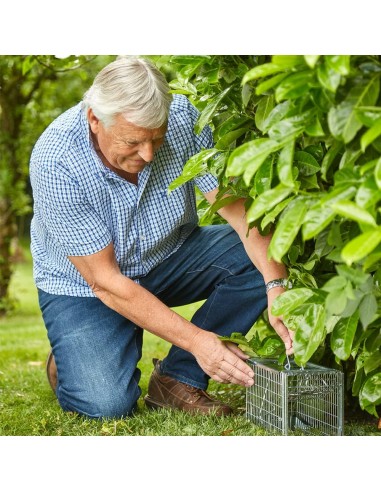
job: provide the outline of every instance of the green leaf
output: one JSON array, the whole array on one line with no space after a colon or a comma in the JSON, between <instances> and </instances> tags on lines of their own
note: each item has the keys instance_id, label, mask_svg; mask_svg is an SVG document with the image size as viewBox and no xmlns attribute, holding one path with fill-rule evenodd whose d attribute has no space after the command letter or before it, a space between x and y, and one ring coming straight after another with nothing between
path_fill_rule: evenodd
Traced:
<instances>
[{"instance_id":1,"label":"green leaf","mask_svg":"<svg viewBox=\"0 0 381 492\"><path fill-rule=\"evenodd\" d=\"M234 195L230 195L232 196L226 196L222 198L215 201L208 209L205 213L204 217L204 221L209 219L207 218L210 217L220 209L224 207L241 199L241 197Z\"/></svg>"},{"instance_id":2,"label":"green leaf","mask_svg":"<svg viewBox=\"0 0 381 492\"><path fill-rule=\"evenodd\" d=\"M222 113L222 122L216 124L214 135L215 139L221 139L225 135L229 133L234 130L244 127L248 129L252 127L252 119L235 113L231 114L229 111L227 116Z\"/></svg>"},{"instance_id":3,"label":"green leaf","mask_svg":"<svg viewBox=\"0 0 381 492\"><path fill-rule=\"evenodd\" d=\"M285 70L285 67L272 63L266 63L253 68L247 72L244 76L242 80L241 85L245 84L252 80L269 76L279 72Z\"/></svg>"},{"instance_id":4,"label":"green leaf","mask_svg":"<svg viewBox=\"0 0 381 492\"><path fill-rule=\"evenodd\" d=\"M366 294L369 294L373 292L374 290L374 285L373 278L374 277L370 276L369 277L366 282L365 282L359 286L359 290Z\"/></svg>"},{"instance_id":5,"label":"green leaf","mask_svg":"<svg viewBox=\"0 0 381 492\"><path fill-rule=\"evenodd\" d=\"M272 95L262 97L258 104L255 115L255 124L259 130L263 131L264 126L264 122L267 118L271 112L274 107L274 96Z\"/></svg>"},{"instance_id":6,"label":"green leaf","mask_svg":"<svg viewBox=\"0 0 381 492\"><path fill-rule=\"evenodd\" d=\"M325 135L325 131L324 131L319 119L318 116L315 116L312 121L312 122L307 125L305 130L307 134L308 135L312 137L324 137Z\"/></svg>"},{"instance_id":7,"label":"green leaf","mask_svg":"<svg viewBox=\"0 0 381 492\"><path fill-rule=\"evenodd\" d=\"M345 278L341 276L334 276L329 280L322 286L322 290L326 291L327 292L334 292L344 290L348 282L349 281Z\"/></svg>"},{"instance_id":8,"label":"green leaf","mask_svg":"<svg viewBox=\"0 0 381 492\"><path fill-rule=\"evenodd\" d=\"M301 184L300 188L303 190L311 190L313 189L320 190L320 187L318 183L317 176L315 173L314 175L306 176L301 175L300 178L300 184Z\"/></svg>"},{"instance_id":9,"label":"green leaf","mask_svg":"<svg viewBox=\"0 0 381 492\"><path fill-rule=\"evenodd\" d=\"M168 83L171 88L171 93L190 95L196 96L197 94L197 90L195 86L188 81L183 81L175 80Z\"/></svg>"},{"instance_id":10,"label":"green leaf","mask_svg":"<svg viewBox=\"0 0 381 492\"><path fill-rule=\"evenodd\" d=\"M29 55L27 56L26 56L22 63L22 75L25 76L33 67L37 62L37 57L34 55Z\"/></svg>"},{"instance_id":11,"label":"green leaf","mask_svg":"<svg viewBox=\"0 0 381 492\"><path fill-rule=\"evenodd\" d=\"M332 315L333 316L328 316L326 320L326 329L327 333L332 333L333 330L336 325L341 318L340 316Z\"/></svg>"},{"instance_id":12,"label":"green leaf","mask_svg":"<svg viewBox=\"0 0 381 492\"><path fill-rule=\"evenodd\" d=\"M254 180L254 184L255 194L259 195L270 189L271 189L271 185L273 177L273 157L269 156L256 172Z\"/></svg>"},{"instance_id":13,"label":"green leaf","mask_svg":"<svg viewBox=\"0 0 381 492\"><path fill-rule=\"evenodd\" d=\"M378 188L376 180L380 178L380 187L381 189L381 158L380 158L375 169L374 174L370 175L365 180L358 188L355 199L356 203L361 207L365 209L369 209L375 206L381 199L381 190Z\"/></svg>"},{"instance_id":14,"label":"green leaf","mask_svg":"<svg viewBox=\"0 0 381 492\"><path fill-rule=\"evenodd\" d=\"M269 155L280 147L280 144L267 138L262 138L260 139L256 139L246 143L235 149L231 154L228 160L226 172L226 176L238 176L244 173L244 180L247 185L249 185L251 179L262 164Z\"/></svg>"},{"instance_id":15,"label":"green leaf","mask_svg":"<svg viewBox=\"0 0 381 492\"><path fill-rule=\"evenodd\" d=\"M381 115L381 107L377 106L360 106L355 108L357 118L362 122L364 126L371 127L378 120L380 119Z\"/></svg>"},{"instance_id":16,"label":"green leaf","mask_svg":"<svg viewBox=\"0 0 381 492\"><path fill-rule=\"evenodd\" d=\"M245 84L242 88L241 95L242 103L244 108L246 108L251 98L253 93L253 89L249 84Z\"/></svg>"},{"instance_id":17,"label":"green leaf","mask_svg":"<svg viewBox=\"0 0 381 492\"><path fill-rule=\"evenodd\" d=\"M343 144L339 141L335 141L330 147L324 157L323 160L321 168L321 174L324 180L328 179L327 178L327 173L331 165L336 157L342 149L343 148Z\"/></svg>"},{"instance_id":18,"label":"green leaf","mask_svg":"<svg viewBox=\"0 0 381 492\"><path fill-rule=\"evenodd\" d=\"M208 55L189 55L191 56L183 55L173 55L170 59L172 63L182 65L192 65L206 62L210 60L212 58Z\"/></svg>"},{"instance_id":19,"label":"green leaf","mask_svg":"<svg viewBox=\"0 0 381 492\"><path fill-rule=\"evenodd\" d=\"M231 131L232 132L227 133L217 141L215 147L220 150L225 150L242 135L247 132L247 128L239 128L239 129Z\"/></svg>"},{"instance_id":20,"label":"green leaf","mask_svg":"<svg viewBox=\"0 0 381 492\"><path fill-rule=\"evenodd\" d=\"M255 90L256 95L261 95L267 92L271 89L276 86L287 76L287 71L286 73L282 73L270 78L259 84L258 85Z\"/></svg>"},{"instance_id":21,"label":"green leaf","mask_svg":"<svg viewBox=\"0 0 381 492\"><path fill-rule=\"evenodd\" d=\"M374 174L376 183L378 188L381 190L381 158L379 158L376 165Z\"/></svg>"},{"instance_id":22,"label":"green leaf","mask_svg":"<svg viewBox=\"0 0 381 492\"><path fill-rule=\"evenodd\" d=\"M343 168L346 168L352 171L353 166L359 158L363 153L362 153L361 149L356 150L356 148L349 148L347 147L342 156L339 163L340 172L346 170Z\"/></svg>"},{"instance_id":23,"label":"green leaf","mask_svg":"<svg viewBox=\"0 0 381 492\"><path fill-rule=\"evenodd\" d=\"M331 223L335 216L335 212L327 207L323 207L319 204L318 206L315 206L308 211L305 217L304 222L302 229L303 240L305 241L314 238Z\"/></svg>"},{"instance_id":24,"label":"green leaf","mask_svg":"<svg viewBox=\"0 0 381 492\"><path fill-rule=\"evenodd\" d=\"M353 139L362 125L361 121L357 118L356 107L366 105L372 105L376 103L379 92L379 78L376 76L362 84L355 85L348 95L346 99L337 106L330 109L328 113L328 122L329 128L334 137L348 144Z\"/></svg>"},{"instance_id":25,"label":"green leaf","mask_svg":"<svg viewBox=\"0 0 381 492\"><path fill-rule=\"evenodd\" d=\"M261 195L256 198L250 207L247 213L247 219L248 223L253 222L262 216L266 212L272 209L272 208L283 200L294 191L292 188L285 187L284 185L280 184L274 188L265 192Z\"/></svg>"},{"instance_id":26,"label":"green leaf","mask_svg":"<svg viewBox=\"0 0 381 492\"><path fill-rule=\"evenodd\" d=\"M297 198L290 203L281 216L270 243L269 248L268 255L276 261L280 263L284 255L286 254L293 243L300 229L307 211L307 201L303 198Z\"/></svg>"},{"instance_id":27,"label":"green leaf","mask_svg":"<svg viewBox=\"0 0 381 492\"><path fill-rule=\"evenodd\" d=\"M347 360L351 354L352 346L355 335L357 329L359 316L357 312L349 318L341 318L336 325L332 332L331 336L330 345L333 352L340 360Z\"/></svg>"},{"instance_id":28,"label":"green leaf","mask_svg":"<svg viewBox=\"0 0 381 492\"><path fill-rule=\"evenodd\" d=\"M381 241L381 227L361 234L355 238L350 241L342 250L341 254L343 261L349 265L362 259L373 251L378 245Z\"/></svg>"},{"instance_id":29,"label":"green leaf","mask_svg":"<svg viewBox=\"0 0 381 492\"><path fill-rule=\"evenodd\" d=\"M363 264L364 271L370 271L371 267L373 267L375 263L378 263L381 258L381 252L379 248L376 248L371 254L367 256Z\"/></svg>"},{"instance_id":30,"label":"green leaf","mask_svg":"<svg viewBox=\"0 0 381 492\"><path fill-rule=\"evenodd\" d=\"M263 132L267 132L270 128L293 112L293 105L292 101L286 101L276 105L270 113L268 117L263 124Z\"/></svg>"},{"instance_id":31,"label":"green leaf","mask_svg":"<svg viewBox=\"0 0 381 492\"><path fill-rule=\"evenodd\" d=\"M370 277L370 275L363 272L359 269L352 268L346 265L338 265L337 264L336 269L338 273L341 277L344 277L349 280L354 284L357 285L361 285L365 283Z\"/></svg>"},{"instance_id":32,"label":"green leaf","mask_svg":"<svg viewBox=\"0 0 381 492\"><path fill-rule=\"evenodd\" d=\"M217 109L219 105L222 100L231 89L230 86L213 98L211 102L208 103L199 116L199 117L195 126L195 133L200 134L202 130L210 121Z\"/></svg>"},{"instance_id":33,"label":"green leaf","mask_svg":"<svg viewBox=\"0 0 381 492\"><path fill-rule=\"evenodd\" d=\"M341 79L341 75L336 71L325 64L321 64L318 66L317 73L318 79L321 85L330 92L335 93L340 83Z\"/></svg>"},{"instance_id":34,"label":"green leaf","mask_svg":"<svg viewBox=\"0 0 381 492\"><path fill-rule=\"evenodd\" d=\"M361 165L361 167L358 171L361 177L366 176L370 173L368 172L374 170L378 161L378 159L372 159L366 163Z\"/></svg>"},{"instance_id":35,"label":"green leaf","mask_svg":"<svg viewBox=\"0 0 381 492\"><path fill-rule=\"evenodd\" d=\"M285 351L285 347L283 341L277 336L269 336L264 339L260 347L256 351L257 355L261 357L273 357L277 356L281 354Z\"/></svg>"},{"instance_id":36,"label":"green leaf","mask_svg":"<svg viewBox=\"0 0 381 492\"><path fill-rule=\"evenodd\" d=\"M206 149L193 156L188 160L183 169L182 175L181 175L169 184L168 193L172 192L173 190L197 176L207 170L207 163L208 159L212 157L219 152L218 149L212 148L214 149Z\"/></svg>"},{"instance_id":37,"label":"green leaf","mask_svg":"<svg viewBox=\"0 0 381 492\"><path fill-rule=\"evenodd\" d=\"M381 348L381 330L380 328L376 328L371 334L369 334L365 342L366 350L370 352L373 352Z\"/></svg>"},{"instance_id":38,"label":"green leaf","mask_svg":"<svg viewBox=\"0 0 381 492\"><path fill-rule=\"evenodd\" d=\"M338 221L334 221L330 228L325 231L324 234L319 235L316 242L316 246L320 254L320 258L325 255L322 253L325 251L330 251L330 246L335 246L341 248L343 244L342 237L341 225Z\"/></svg>"},{"instance_id":39,"label":"green leaf","mask_svg":"<svg viewBox=\"0 0 381 492\"><path fill-rule=\"evenodd\" d=\"M347 305L347 295L345 291L338 291L334 292L330 292L325 300L326 312L328 316L336 315L340 315L342 316L345 309Z\"/></svg>"},{"instance_id":40,"label":"green leaf","mask_svg":"<svg viewBox=\"0 0 381 492\"><path fill-rule=\"evenodd\" d=\"M350 55L326 55L325 58L327 65L338 73L345 76L349 74L350 70Z\"/></svg>"},{"instance_id":41,"label":"green leaf","mask_svg":"<svg viewBox=\"0 0 381 492\"><path fill-rule=\"evenodd\" d=\"M376 406L381 404L381 371L368 377L362 387L360 391L359 398L360 404L362 409L370 408L373 414L378 418L378 415L374 408Z\"/></svg>"},{"instance_id":42,"label":"green leaf","mask_svg":"<svg viewBox=\"0 0 381 492\"><path fill-rule=\"evenodd\" d=\"M334 175L334 180L335 188L339 189L342 188L348 188L349 185L357 187L360 180L360 176L357 167L355 170L351 165L351 168L347 167L337 170ZM344 199L349 197L343 197Z\"/></svg>"},{"instance_id":43,"label":"green leaf","mask_svg":"<svg viewBox=\"0 0 381 492\"><path fill-rule=\"evenodd\" d=\"M308 110L299 114L285 118L279 121L273 123L271 127L268 128L268 134L272 139L277 140L283 140L295 138L303 132L305 128L311 121L314 116L314 112L312 110ZM269 115L269 119L272 118L274 111L277 107L277 105ZM267 119L264 125L266 129L268 126Z\"/></svg>"},{"instance_id":44,"label":"green leaf","mask_svg":"<svg viewBox=\"0 0 381 492\"><path fill-rule=\"evenodd\" d=\"M293 140L286 144L283 148L280 153L278 158L277 165L278 176L281 183L286 186L291 187L295 186L295 181L293 175L293 169L294 151L295 141Z\"/></svg>"},{"instance_id":45,"label":"green leaf","mask_svg":"<svg viewBox=\"0 0 381 492\"><path fill-rule=\"evenodd\" d=\"M347 299L347 304L344 310L341 314L342 318L347 318L351 316L358 310L359 306L360 303L364 296L365 295L358 290L354 290L354 299L350 298Z\"/></svg>"},{"instance_id":46,"label":"green leaf","mask_svg":"<svg viewBox=\"0 0 381 492\"><path fill-rule=\"evenodd\" d=\"M304 55L305 60L307 64L310 68L314 68L321 55Z\"/></svg>"},{"instance_id":47,"label":"green leaf","mask_svg":"<svg viewBox=\"0 0 381 492\"><path fill-rule=\"evenodd\" d=\"M346 143L350 142L354 137L362 125L357 121L359 120L353 118L354 107L353 103L344 101L336 107L332 107L329 111L328 116L328 123L330 130L334 137L343 141Z\"/></svg>"},{"instance_id":48,"label":"green leaf","mask_svg":"<svg viewBox=\"0 0 381 492\"><path fill-rule=\"evenodd\" d=\"M274 223L276 218L284 209L288 204L288 203L295 198L291 197L290 197L280 203L267 213L266 214L261 223L261 229L265 229L269 223Z\"/></svg>"},{"instance_id":49,"label":"green leaf","mask_svg":"<svg viewBox=\"0 0 381 492\"><path fill-rule=\"evenodd\" d=\"M362 224L367 225L374 227L377 227L376 221L372 215L368 212L353 202L348 200L341 200L334 203L330 204L330 206L335 212L341 216Z\"/></svg>"},{"instance_id":50,"label":"green leaf","mask_svg":"<svg viewBox=\"0 0 381 492\"><path fill-rule=\"evenodd\" d=\"M242 351L248 355L253 356L257 355L256 354L253 350L245 336L238 332L234 332L229 336L221 336L217 337L222 341L225 342L230 342L236 344Z\"/></svg>"},{"instance_id":51,"label":"green leaf","mask_svg":"<svg viewBox=\"0 0 381 492\"><path fill-rule=\"evenodd\" d=\"M320 162L324 156L325 153L321 144L313 145L315 144L311 144L307 146L303 148L303 150L313 156L316 160L316 161Z\"/></svg>"},{"instance_id":52,"label":"green leaf","mask_svg":"<svg viewBox=\"0 0 381 492\"><path fill-rule=\"evenodd\" d=\"M374 319L376 315L378 307L376 297L371 293L367 293L363 298L361 302L359 307L360 319L365 330L369 325Z\"/></svg>"},{"instance_id":53,"label":"green leaf","mask_svg":"<svg viewBox=\"0 0 381 492\"><path fill-rule=\"evenodd\" d=\"M305 366L308 361L315 352L326 336L325 323L325 311L323 305L313 304L309 304L303 316L299 317L299 325L295 333L293 345L294 346L295 362L300 366Z\"/></svg>"},{"instance_id":54,"label":"green leaf","mask_svg":"<svg viewBox=\"0 0 381 492\"><path fill-rule=\"evenodd\" d=\"M292 74L283 79L278 86L275 91L276 102L279 102L286 99L294 99L298 98L302 96L310 91L313 74L309 70Z\"/></svg>"},{"instance_id":55,"label":"green leaf","mask_svg":"<svg viewBox=\"0 0 381 492\"><path fill-rule=\"evenodd\" d=\"M206 70L204 73L204 75L209 84L217 84L219 79L220 72L219 67L215 67L210 70ZM236 75L235 73L232 81L235 79ZM225 79L226 80L225 74L223 75Z\"/></svg>"},{"instance_id":56,"label":"green leaf","mask_svg":"<svg viewBox=\"0 0 381 492\"><path fill-rule=\"evenodd\" d=\"M314 293L311 289L303 288L296 288L283 292L281 295L277 296L273 302L271 311L273 315L278 316L284 315L291 314L294 309L305 303L305 301L312 297Z\"/></svg>"},{"instance_id":57,"label":"green leaf","mask_svg":"<svg viewBox=\"0 0 381 492\"><path fill-rule=\"evenodd\" d=\"M361 148L363 152L364 152L368 145L370 144L377 138L381 135L381 118L375 122L371 128L370 128L362 135L360 143L361 143Z\"/></svg>"},{"instance_id":58,"label":"green leaf","mask_svg":"<svg viewBox=\"0 0 381 492\"><path fill-rule=\"evenodd\" d=\"M365 358L364 366L365 374L367 375L376 369L380 368L381 370L381 354L380 350L377 350L371 354L369 354L369 356Z\"/></svg>"},{"instance_id":59,"label":"green leaf","mask_svg":"<svg viewBox=\"0 0 381 492\"><path fill-rule=\"evenodd\" d=\"M299 169L301 174L305 176L316 174L320 169L320 165L316 160L310 153L303 151L296 151L294 158L295 162Z\"/></svg>"},{"instance_id":60,"label":"green leaf","mask_svg":"<svg viewBox=\"0 0 381 492\"><path fill-rule=\"evenodd\" d=\"M355 186L351 186L343 189L341 188L335 188L330 192L308 211L305 218L302 230L303 234L303 239L306 240L310 239L316 236L330 224L336 215L330 206L333 203L340 200L344 200L350 198L355 194L356 190Z\"/></svg>"},{"instance_id":61,"label":"green leaf","mask_svg":"<svg viewBox=\"0 0 381 492\"><path fill-rule=\"evenodd\" d=\"M302 65L306 65L306 62L304 56L300 55L273 55L272 58L272 63L281 66L285 68L295 68Z\"/></svg>"},{"instance_id":62,"label":"green leaf","mask_svg":"<svg viewBox=\"0 0 381 492\"><path fill-rule=\"evenodd\" d=\"M237 344L242 351L251 356L270 357L278 356L285 352L285 348L283 343L277 335L271 335L264 338L263 341L260 341L257 332L249 342L245 336L238 332L234 332L229 336L219 336L219 339L224 342L229 342Z\"/></svg>"},{"instance_id":63,"label":"green leaf","mask_svg":"<svg viewBox=\"0 0 381 492\"><path fill-rule=\"evenodd\" d=\"M360 392L361 388L364 383L365 379L365 372L363 368L364 367L359 367L356 371L354 380L352 386L352 395L354 396L358 396ZM358 358L357 358L356 362L360 359Z\"/></svg>"}]
</instances>

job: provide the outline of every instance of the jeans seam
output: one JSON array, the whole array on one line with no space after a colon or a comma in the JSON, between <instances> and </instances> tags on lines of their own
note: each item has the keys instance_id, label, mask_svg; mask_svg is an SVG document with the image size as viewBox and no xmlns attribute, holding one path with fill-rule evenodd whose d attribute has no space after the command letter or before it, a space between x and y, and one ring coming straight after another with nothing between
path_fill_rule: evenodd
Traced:
<instances>
[{"instance_id":1,"label":"jeans seam","mask_svg":"<svg viewBox=\"0 0 381 492\"><path fill-rule=\"evenodd\" d=\"M235 274L235 273L228 269L228 268L213 264L211 264L211 265L202 269L192 270L185 272L185 274L190 274L200 272L202 272L209 268L213 267L217 269L226 271L232 276L236 275Z\"/></svg>"}]
</instances>

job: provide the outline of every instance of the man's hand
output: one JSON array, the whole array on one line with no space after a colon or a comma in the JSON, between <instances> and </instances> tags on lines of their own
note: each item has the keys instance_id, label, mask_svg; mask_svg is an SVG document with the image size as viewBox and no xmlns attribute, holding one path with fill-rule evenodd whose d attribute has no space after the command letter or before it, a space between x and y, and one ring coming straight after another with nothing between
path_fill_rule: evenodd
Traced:
<instances>
[{"instance_id":1,"label":"man's hand","mask_svg":"<svg viewBox=\"0 0 381 492\"><path fill-rule=\"evenodd\" d=\"M215 381L223 383L232 383L247 387L252 386L254 382L252 369L244 361L250 357L243 353L235 344L222 342L214 333L201 330L193 339L191 350L201 368L207 374Z\"/></svg>"}]
</instances>

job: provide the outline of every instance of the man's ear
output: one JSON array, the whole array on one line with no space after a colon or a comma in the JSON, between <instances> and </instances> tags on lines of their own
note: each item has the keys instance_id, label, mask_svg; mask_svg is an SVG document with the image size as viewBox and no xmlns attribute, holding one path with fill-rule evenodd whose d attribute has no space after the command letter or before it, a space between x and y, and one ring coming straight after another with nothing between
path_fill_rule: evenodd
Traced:
<instances>
[{"instance_id":1,"label":"man's ear","mask_svg":"<svg viewBox=\"0 0 381 492\"><path fill-rule=\"evenodd\" d=\"M87 117L91 130L94 134L97 134L99 130L99 125L100 121L95 115L92 109L90 107L87 111Z\"/></svg>"}]
</instances>

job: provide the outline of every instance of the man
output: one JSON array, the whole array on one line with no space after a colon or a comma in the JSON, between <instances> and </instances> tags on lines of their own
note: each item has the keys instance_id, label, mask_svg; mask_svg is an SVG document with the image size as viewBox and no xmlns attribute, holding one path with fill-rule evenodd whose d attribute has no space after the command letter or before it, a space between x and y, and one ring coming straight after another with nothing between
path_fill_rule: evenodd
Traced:
<instances>
[{"instance_id":1,"label":"man","mask_svg":"<svg viewBox=\"0 0 381 492\"><path fill-rule=\"evenodd\" d=\"M46 129L36 144L31 157L30 173L34 200L34 215L31 227L32 252L40 305L52 349L48 365L49 379L62 408L95 418L128 416L135 412L141 392L139 387L140 371L137 366L142 354L143 331L147 330L173 345L164 361L156 360L145 401L150 408L175 408L190 412L228 414L232 409L206 393L209 379L246 386L253 385L253 372L245 362L246 357L235 345L221 342L218 336L239 332L246 334L261 313L284 290L285 266L266 259L269 239L252 230L248 237L243 201L236 202L219 210L227 225L198 228L194 188L195 183L211 204L218 191L216 178L208 174L187 183L168 194L168 186L181 172L186 161L203 148L214 147L210 128L197 135L192 131L198 113L183 95L171 96L164 76L147 60L133 57L115 60L98 74L83 101L60 116ZM169 308L206 299L189 322ZM293 351L290 334L279 318L269 316L272 325L282 338L289 354Z\"/></svg>"}]
</instances>

